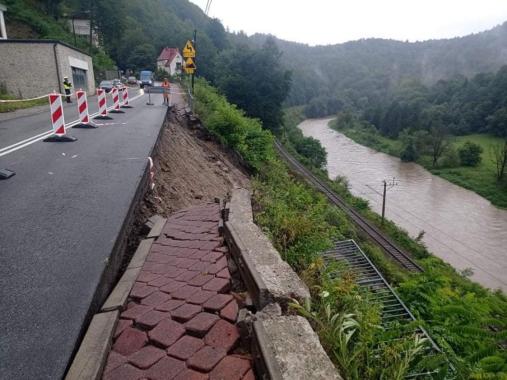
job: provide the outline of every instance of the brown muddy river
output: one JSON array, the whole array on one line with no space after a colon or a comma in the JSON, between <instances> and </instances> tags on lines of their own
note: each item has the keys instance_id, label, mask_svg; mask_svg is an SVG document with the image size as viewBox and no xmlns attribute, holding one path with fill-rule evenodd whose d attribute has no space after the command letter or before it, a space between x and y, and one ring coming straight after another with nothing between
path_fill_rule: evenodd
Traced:
<instances>
[{"instance_id":1,"label":"brown muddy river","mask_svg":"<svg viewBox=\"0 0 507 380\"><path fill-rule=\"evenodd\" d=\"M345 136L329 128L328 124L331 119L312 119L302 122L299 126L305 136L310 136L319 140L326 150L328 155L327 169L330 177L343 176L347 178L351 192L355 195L367 199L374 211L380 213L382 205L382 184L384 179L390 181L395 177L397 184L387 192L386 217L407 231L415 238L421 231L425 232L423 240L431 252L460 270L471 268L473 272L472 279L489 288L507 290L507 211L492 206L489 201L472 192L457 186L439 177L435 176L417 164L401 162L398 158L384 154L358 144Z\"/></svg>"}]
</instances>

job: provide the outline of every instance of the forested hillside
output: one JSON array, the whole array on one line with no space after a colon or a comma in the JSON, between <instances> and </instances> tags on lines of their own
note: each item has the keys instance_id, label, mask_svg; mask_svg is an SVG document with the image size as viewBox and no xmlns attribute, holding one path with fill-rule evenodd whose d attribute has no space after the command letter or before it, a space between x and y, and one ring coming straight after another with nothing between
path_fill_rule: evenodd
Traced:
<instances>
[{"instance_id":1,"label":"forested hillside","mask_svg":"<svg viewBox=\"0 0 507 380\"><path fill-rule=\"evenodd\" d=\"M294 81L287 105L309 105L306 111L309 116L320 116L334 113L345 107L363 107L372 101L376 101L395 88L404 80L417 80L426 85L431 85L442 79L450 79L459 74L470 77L480 73L494 72L507 62L507 22L488 31L459 38L412 43L380 39L367 39L334 45L311 47L307 45L279 40L275 40L283 53L283 61L293 72ZM266 35L254 35L249 39L252 44L260 45L266 40ZM245 41L245 35L239 35L235 38Z\"/></svg>"}]
</instances>

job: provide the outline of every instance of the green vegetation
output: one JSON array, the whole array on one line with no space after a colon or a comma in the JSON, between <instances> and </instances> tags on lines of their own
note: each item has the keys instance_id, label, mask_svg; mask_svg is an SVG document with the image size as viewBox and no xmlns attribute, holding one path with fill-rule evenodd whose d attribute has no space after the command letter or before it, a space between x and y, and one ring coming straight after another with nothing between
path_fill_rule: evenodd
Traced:
<instances>
[{"instance_id":1,"label":"green vegetation","mask_svg":"<svg viewBox=\"0 0 507 380\"><path fill-rule=\"evenodd\" d=\"M11 112L20 109L28 108L41 105L47 105L48 101L47 97L40 99L27 101L11 102L1 102L1 100L14 100L15 98L3 92L0 86L0 113Z\"/></svg>"},{"instance_id":2,"label":"green vegetation","mask_svg":"<svg viewBox=\"0 0 507 380\"><path fill-rule=\"evenodd\" d=\"M430 255L422 245L409 238L407 234L391 223L386 223L383 228L400 245L415 255L426 271L422 274L410 274L399 268L384 256L379 249L361 238L352 224L340 210L329 205L323 196L289 174L287 168L274 156L272 147L266 148L244 137L250 134L266 136L261 139L271 141L270 133L261 131L261 123L247 118L206 83L199 80L196 93L196 109L206 125L226 144L239 152L255 170L256 176L253 182L255 219L269 236L281 254L299 273L312 290L312 305L293 305L297 311L309 318L330 356L348 379L402 378L403 374L418 367L421 341L410 334L394 345L381 346L380 339L386 333L378 324L378 308L356 284L352 276L331 277L319 259L318 253L331 245L332 239L354 238L398 290L404 300L437 342L444 350L446 358L452 362L460 379L503 379L507 374L507 354L499 347L506 340L507 322L507 299L501 294L488 291L464 277L439 259ZM368 203L349 194L344 180L330 181L321 169L312 168L352 205L379 226L381 218L368 209ZM298 110L291 110L284 120L295 122L299 121ZM434 362L425 362L426 367L441 368L441 357L436 357ZM442 369L439 379L447 376ZM346 360L351 357L358 360Z\"/></svg>"},{"instance_id":3,"label":"green vegetation","mask_svg":"<svg viewBox=\"0 0 507 380\"><path fill-rule=\"evenodd\" d=\"M429 153L425 154L422 146L424 138L420 137L412 140L403 133L399 139L394 139L383 136L375 128L365 121L361 121L348 115L339 115L338 119L330 123L330 126L358 143L388 154L402 158L407 153L407 149L413 145L418 145L414 150L418 153L405 161L416 161L434 174L442 177L458 185L473 191L487 199L497 206L507 208L507 182L505 178L498 179L497 166L498 161L495 157L495 152L499 147L502 154L499 156L504 157L504 139L488 135L472 134L450 138L448 149L442 157L440 167L432 167L432 159ZM474 166L462 164L458 153L469 142L481 148L480 161Z\"/></svg>"}]
</instances>

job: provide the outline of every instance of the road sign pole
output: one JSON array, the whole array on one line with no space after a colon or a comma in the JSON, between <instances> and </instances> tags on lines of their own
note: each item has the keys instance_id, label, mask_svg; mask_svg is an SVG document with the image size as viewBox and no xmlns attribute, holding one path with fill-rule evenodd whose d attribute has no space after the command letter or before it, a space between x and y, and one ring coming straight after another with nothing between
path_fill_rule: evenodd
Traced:
<instances>
[{"instance_id":1,"label":"road sign pole","mask_svg":"<svg viewBox=\"0 0 507 380\"><path fill-rule=\"evenodd\" d=\"M154 103L152 103L151 98L151 86L148 86L148 92L149 98L147 103L145 104L150 105L154 105Z\"/></svg>"},{"instance_id":2,"label":"road sign pole","mask_svg":"<svg viewBox=\"0 0 507 380\"><path fill-rule=\"evenodd\" d=\"M197 31L198 30L194 29L194 37L193 42L194 50L196 50L197 44ZM193 71L192 76L192 85L191 83L192 90L192 95L194 95L194 90L195 78L195 74ZM196 57L194 57L194 64L196 61Z\"/></svg>"}]
</instances>

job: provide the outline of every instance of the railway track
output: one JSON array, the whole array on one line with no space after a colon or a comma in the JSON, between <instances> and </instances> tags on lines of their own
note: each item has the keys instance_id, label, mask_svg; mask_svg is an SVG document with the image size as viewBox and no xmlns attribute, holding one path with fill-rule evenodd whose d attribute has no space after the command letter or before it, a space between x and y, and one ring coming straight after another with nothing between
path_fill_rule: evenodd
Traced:
<instances>
[{"instance_id":1,"label":"railway track","mask_svg":"<svg viewBox=\"0 0 507 380\"><path fill-rule=\"evenodd\" d=\"M368 221L360 214L348 205L321 180L312 173L284 149L280 142L276 140L275 146L281 157L297 172L301 175L318 190L325 194L330 202L341 208L366 236L381 247L385 253L393 259L400 265L410 271L415 272L423 272L422 267L417 264L410 256L399 248L383 233L375 226Z\"/></svg>"}]
</instances>

